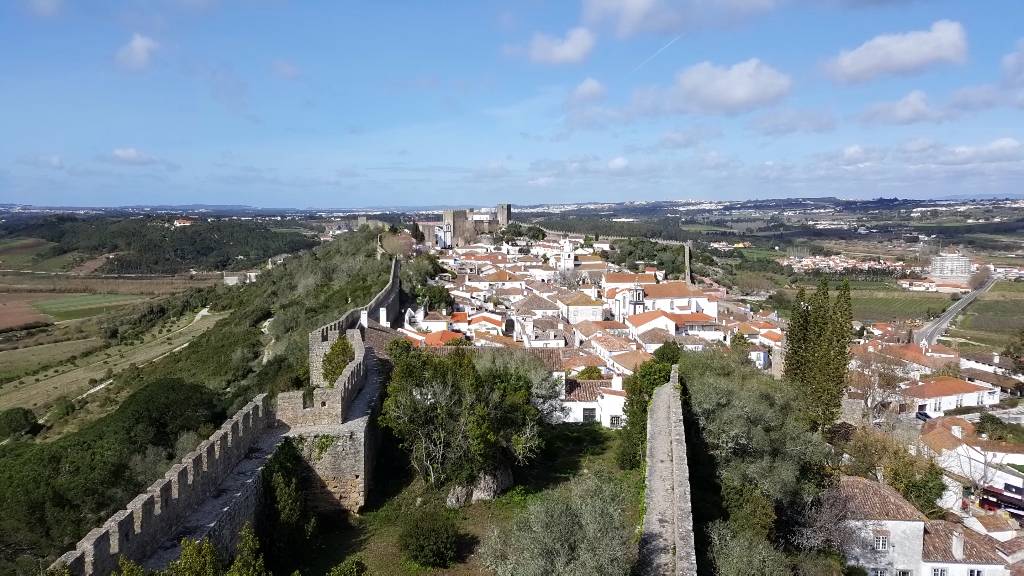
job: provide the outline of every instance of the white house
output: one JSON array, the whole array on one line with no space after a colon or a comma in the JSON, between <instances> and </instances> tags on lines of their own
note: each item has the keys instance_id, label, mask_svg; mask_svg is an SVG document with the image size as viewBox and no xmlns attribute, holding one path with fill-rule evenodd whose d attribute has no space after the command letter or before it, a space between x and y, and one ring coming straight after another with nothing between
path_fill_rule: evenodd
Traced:
<instances>
[{"instance_id":1,"label":"white house","mask_svg":"<svg viewBox=\"0 0 1024 576\"><path fill-rule=\"evenodd\" d=\"M573 291L555 296L555 300L559 308L561 314L569 323L574 325L584 321L599 321L603 319L603 303L581 292L577 292Z\"/></svg>"},{"instance_id":2,"label":"white house","mask_svg":"<svg viewBox=\"0 0 1024 576\"><path fill-rule=\"evenodd\" d=\"M621 428L625 421L624 412L625 393L623 389L621 377L616 376L611 380L593 380L587 381L567 380L561 399L565 414L562 422L573 423L599 422L603 427L616 429Z\"/></svg>"},{"instance_id":3,"label":"white house","mask_svg":"<svg viewBox=\"0 0 1024 576\"><path fill-rule=\"evenodd\" d=\"M1007 559L997 551L998 542L990 537L977 533L961 525L941 520L929 520L892 488L877 481L844 475L840 480L838 493L845 505L846 519L845 524L850 532L843 549L848 563L863 567L870 576L1008 576Z\"/></svg>"},{"instance_id":4,"label":"white house","mask_svg":"<svg viewBox=\"0 0 1024 576\"><path fill-rule=\"evenodd\" d=\"M900 411L924 413L933 418L943 416L945 411L968 406L990 407L1000 401L998 388L980 383L972 383L949 376L938 376L904 388L899 391L904 400L905 407Z\"/></svg>"}]
</instances>

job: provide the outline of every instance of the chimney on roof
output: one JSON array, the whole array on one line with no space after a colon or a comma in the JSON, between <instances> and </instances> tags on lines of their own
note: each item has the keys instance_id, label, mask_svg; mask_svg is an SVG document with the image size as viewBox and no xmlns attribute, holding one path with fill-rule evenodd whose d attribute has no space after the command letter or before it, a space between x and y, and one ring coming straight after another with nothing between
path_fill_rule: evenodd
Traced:
<instances>
[{"instance_id":1,"label":"chimney on roof","mask_svg":"<svg viewBox=\"0 0 1024 576\"><path fill-rule=\"evenodd\" d=\"M364 328L368 326L368 310L364 309L360 311L360 321L359 319L360 326L364 327Z\"/></svg>"},{"instance_id":2,"label":"chimney on roof","mask_svg":"<svg viewBox=\"0 0 1024 576\"><path fill-rule=\"evenodd\" d=\"M959 561L964 560L964 548L965 542L963 529L958 527L954 531L951 540L952 554L955 559Z\"/></svg>"},{"instance_id":3,"label":"chimney on roof","mask_svg":"<svg viewBox=\"0 0 1024 576\"><path fill-rule=\"evenodd\" d=\"M379 307L379 322L382 326L391 327L388 319L388 312L386 307Z\"/></svg>"}]
</instances>

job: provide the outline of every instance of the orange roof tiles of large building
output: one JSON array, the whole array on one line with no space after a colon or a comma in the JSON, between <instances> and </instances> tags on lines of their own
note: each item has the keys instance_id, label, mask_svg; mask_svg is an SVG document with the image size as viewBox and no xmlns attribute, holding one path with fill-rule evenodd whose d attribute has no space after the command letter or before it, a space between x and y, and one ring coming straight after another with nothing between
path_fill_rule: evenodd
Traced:
<instances>
[{"instance_id":1,"label":"orange roof tiles of large building","mask_svg":"<svg viewBox=\"0 0 1024 576\"><path fill-rule=\"evenodd\" d=\"M668 318L668 314L661 310L653 310L632 315L626 318L626 323L631 326L635 327L639 327L662 318Z\"/></svg>"},{"instance_id":2,"label":"orange roof tiles of large building","mask_svg":"<svg viewBox=\"0 0 1024 576\"><path fill-rule=\"evenodd\" d=\"M556 300L567 306L603 306L602 302L596 300L581 292L571 292L567 294L556 296Z\"/></svg>"},{"instance_id":3,"label":"orange roof tiles of large building","mask_svg":"<svg viewBox=\"0 0 1024 576\"><path fill-rule=\"evenodd\" d=\"M644 284L649 283L653 284L657 282L657 278L654 274L648 273L634 274L636 273L619 273L609 272L604 275L603 280L604 284L624 284L635 283Z\"/></svg>"},{"instance_id":4,"label":"orange roof tiles of large building","mask_svg":"<svg viewBox=\"0 0 1024 576\"><path fill-rule=\"evenodd\" d=\"M484 315L480 315L473 318L469 321L469 324L472 325L478 324L484 322L491 324L498 327L503 327L504 325L501 321L492 317Z\"/></svg>"},{"instance_id":5,"label":"orange roof tiles of large building","mask_svg":"<svg viewBox=\"0 0 1024 576\"><path fill-rule=\"evenodd\" d=\"M978 533L966 528L962 525L942 520L932 520L925 523L922 560L926 562L968 564L1005 565L1005 561L996 551L999 542L989 536ZM953 551L953 542L955 534L963 534L963 552L958 559L959 553Z\"/></svg>"},{"instance_id":6,"label":"orange roof tiles of large building","mask_svg":"<svg viewBox=\"0 0 1024 576\"><path fill-rule=\"evenodd\" d=\"M642 285L646 297L654 299L673 298L704 297L703 293L697 289L683 281L673 281L657 284L651 283Z\"/></svg>"},{"instance_id":7,"label":"orange roof tiles of large building","mask_svg":"<svg viewBox=\"0 0 1024 576\"><path fill-rule=\"evenodd\" d=\"M783 340L783 336L776 332L765 332L760 334L761 337L774 342L780 342Z\"/></svg>"},{"instance_id":8,"label":"orange roof tiles of large building","mask_svg":"<svg viewBox=\"0 0 1024 576\"><path fill-rule=\"evenodd\" d=\"M423 341L426 346L437 347L446 345L455 340L465 339L463 333L445 330L433 332L426 335Z\"/></svg>"},{"instance_id":9,"label":"orange roof tiles of large building","mask_svg":"<svg viewBox=\"0 0 1024 576\"><path fill-rule=\"evenodd\" d=\"M948 376L939 376L917 385L906 388L901 391L904 396L912 398L925 399L988 391L990 388L976 384L970 383L960 379Z\"/></svg>"},{"instance_id":10,"label":"orange roof tiles of large building","mask_svg":"<svg viewBox=\"0 0 1024 576\"><path fill-rule=\"evenodd\" d=\"M697 324L707 324L716 322L715 318L701 312L694 312L690 313L669 313L666 315L678 325Z\"/></svg>"},{"instance_id":11,"label":"orange roof tiles of large building","mask_svg":"<svg viewBox=\"0 0 1024 576\"><path fill-rule=\"evenodd\" d=\"M632 349L633 345L629 340L603 332L599 332L591 337L590 341L593 345L598 346L609 352L623 351Z\"/></svg>"},{"instance_id":12,"label":"orange roof tiles of large building","mask_svg":"<svg viewBox=\"0 0 1024 576\"><path fill-rule=\"evenodd\" d=\"M451 315L451 323L466 323L468 320L468 313L463 311L461 312L453 312Z\"/></svg>"},{"instance_id":13,"label":"orange roof tiles of large building","mask_svg":"<svg viewBox=\"0 0 1024 576\"><path fill-rule=\"evenodd\" d=\"M587 320L577 323L574 327L575 330L585 337L589 337L598 332L604 330L626 330L629 328L624 324L617 321L607 320L597 321Z\"/></svg>"}]
</instances>

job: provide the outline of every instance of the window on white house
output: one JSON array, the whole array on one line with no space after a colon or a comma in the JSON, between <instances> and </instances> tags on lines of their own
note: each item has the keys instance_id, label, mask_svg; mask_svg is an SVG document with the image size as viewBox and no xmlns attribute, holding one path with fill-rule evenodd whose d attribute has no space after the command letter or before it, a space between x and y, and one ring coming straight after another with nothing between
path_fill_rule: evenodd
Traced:
<instances>
[{"instance_id":1,"label":"window on white house","mask_svg":"<svg viewBox=\"0 0 1024 576\"><path fill-rule=\"evenodd\" d=\"M896 571L896 576L912 576L912 570L906 569L901 569Z\"/></svg>"},{"instance_id":2,"label":"window on white house","mask_svg":"<svg viewBox=\"0 0 1024 576\"><path fill-rule=\"evenodd\" d=\"M983 405L984 403L984 393L978 393L977 396L977 404L979 405Z\"/></svg>"},{"instance_id":3,"label":"window on white house","mask_svg":"<svg viewBox=\"0 0 1024 576\"><path fill-rule=\"evenodd\" d=\"M942 404L941 400L936 400L933 402L932 411L935 412L941 412L942 410Z\"/></svg>"},{"instance_id":4,"label":"window on white house","mask_svg":"<svg viewBox=\"0 0 1024 576\"><path fill-rule=\"evenodd\" d=\"M614 429L621 428L621 416L610 416L610 426Z\"/></svg>"},{"instance_id":5,"label":"window on white house","mask_svg":"<svg viewBox=\"0 0 1024 576\"><path fill-rule=\"evenodd\" d=\"M946 568L933 568L932 571L932 576L948 576L948 572Z\"/></svg>"},{"instance_id":6,"label":"window on white house","mask_svg":"<svg viewBox=\"0 0 1024 576\"><path fill-rule=\"evenodd\" d=\"M956 399L956 407L958 408L963 406L963 397L961 396L957 396Z\"/></svg>"},{"instance_id":7,"label":"window on white house","mask_svg":"<svg viewBox=\"0 0 1024 576\"><path fill-rule=\"evenodd\" d=\"M888 576L888 572L887 569L883 568L874 568L870 571L871 576Z\"/></svg>"},{"instance_id":8,"label":"window on white house","mask_svg":"<svg viewBox=\"0 0 1024 576\"><path fill-rule=\"evenodd\" d=\"M983 571L982 569L970 569L969 572L969 576L984 576Z\"/></svg>"},{"instance_id":9,"label":"window on white house","mask_svg":"<svg viewBox=\"0 0 1024 576\"><path fill-rule=\"evenodd\" d=\"M583 422L592 422L596 421L596 408L583 408Z\"/></svg>"},{"instance_id":10,"label":"window on white house","mask_svg":"<svg viewBox=\"0 0 1024 576\"><path fill-rule=\"evenodd\" d=\"M882 535L875 535L874 538L874 549L877 551L884 551L888 550L889 546L888 536Z\"/></svg>"}]
</instances>

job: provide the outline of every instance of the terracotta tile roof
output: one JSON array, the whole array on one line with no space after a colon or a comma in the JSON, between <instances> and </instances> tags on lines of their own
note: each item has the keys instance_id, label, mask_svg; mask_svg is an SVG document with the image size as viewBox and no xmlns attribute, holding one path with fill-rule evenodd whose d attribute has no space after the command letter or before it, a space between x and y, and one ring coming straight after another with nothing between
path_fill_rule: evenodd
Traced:
<instances>
[{"instance_id":1,"label":"terracotta tile roof","mask_svg":"<svg viewBox=\"0 0 1024 576\"><path fill-rule=\"evenodd\" d=\"M702 312L694 312L692 313L669 313L666 315L678 325L699 324L705 324L716 323L716 319Z\"/></svg>"},{"instance_id":2,"label":"terracotta tile roof","mask_svg":"<svg viewBox=\"0 0 1024 576\"><path fill-rule=\"evenodd\" d=\"M591 337L589 341L592 345L599 346L603 349L609 352L625 351L633 349L633 345L629 340L603 332L599 332Z\"/></svg>"},{"instance_id":3,"label":"terracotta tile roof","mask_svg":"<svg viewBox=\"0 0 1024 576\"><path fill-rule=\"evenodd\" d=\"M997 565L1004 566L1005 562L996 551L999 542L989 536L977 533L961 525L942 520L927 521L925 525L922 559L925 562L961 563ZM964 539L963 558L957 559L953 553L953 540L956 533L962 534Z\"/></svg>"},{"instance_id":4,"label":"terracotta tile roof","mask_svg":"<svg viewBox=\"0 0 1024 576\"><path fill-rule=\"evenodd\" d=\"M602 367L605 365L604 361L599 357L590 353L580 351L579 353L573 354L568 356L563 352L563 360L562 367L566 370L570 370L576 368L583 368L591 366Z\"/></svg>"},{"instance_id":5,"label":"terracotta tile roof","mask_svg":"<svg viewBox=\"0 0 1024 576\"><path fill-rule=\"evenodd\" d=\"M783 340L783 336L776 332L765 332L760 334L760 336L773 342L780 342Z\"/></svg>"},{"instance_id":6,"label":"terracotta tile roof","mask_svg":"<svg viewBox=\"0 0 1024 576\"><path fill-rule=\"evenodd\" d=\"M482 278L488 282L520 282L524 281L524 278L504 270L499 270Z\"/></svg>"},{"instance_id":7,"label":"terracotta tile roof","mask_svg":"<svg viewBox=\"0 0 1024 576\"><path fill-rule=\"evenodd\" d=\"M608 299L614 299L619 290L619 288L610 288L605 291L604 296L604 297Z\"/></svg>"},{"instance_id":8,"label":"terracotta tile roof","mask_svg":"<svg viewBox=\"0 0 1024 576\"><path fill-rule=\"evenodd\" d=\"M644 344L659 344L674 340L674 336L667 331L661 328L655 328L642 333L638 336L638 340Z\"/></svg>"},{"instance_id":9,"label":"terracotta tile roof","mask_svg":"<svg viewBox=\"0 0 1024 576\"><path fill-rule=\"evenodd\" d=\"M1000 542L998 545L998 549L1008 556L1024 551L1024 536L1018 535L1004 542Z\"/></svg>"},{"instance_id":10,"label":"terracotta tile roof","mask_svg":"<svg viewBox=\"0 0 1024 576\"><path fill-rule=\"evenodd\" d=\"M627 326L621 322L608 320L604 321L596 321L588 320L577 323L573 328L586 338L602 330L628 330Z\"/></svg>"},{"instance_id":11,"label":"terracotta tile roof","mask_svg":"<svg viewBox=\"0 0 1024 576\"><path fill-rule=\"evenodd\" d=\"M469 321L469 324L472 325L478 324L484 322L488 323L500 328L504 328L504 324L501 321L489 316L483 315L479 315L481 316L476 316Z\"/></svg>"},{"instance_id":12,"label":"terracotta tile roof","mask_svg":"<svg viewBox=\"0 0 1024 576\"><path fill-rule=\"evenodd\" d=\"M558 301L567 306L601 306L604 304L581 292L570 292L565 294L561 294L555 297Z\"/></svg>"},{"instance_id":13,"label":"terracotta tile roof","mask_svg":"<svg viewBox=\"0 0 1024 576\"><path fill-rule=\"evenodd\" d=\"M423 318L424 321L434 321L432 322L441 321L447 321L447 318L436 311L429 311Z\"/></svg>"},{"instance_id":14,"label":"terracotta tile roof","mask_svg":"<svg viewBox=\"0 0 1024 576\"><path fill-rule=\"evenodd\" d=\"M842 476L839 485L839 495L845 501L849 518L853 520L884 520L907 521L926 521L925 517L895 490L889 486L873 480L855 476Z\"/></svg>"},{"instance_id":15,"label":"terracotta tile roof","mask_svg":"<svg viewBox=\"0 0 1024 576\"><path fill-rule=\"evenodd\" d=\"M988 514L976 517L976 519L986 531L990 533L995 532L1006 532L1015 531L1020 528L1017 523L1007 516L1000 514Z\"/></svg>"},{"instance_id":16,"label":"terracotta tile roof","mask_svg":"<svg viewBox=\"0 0 1024 576\"><path fill-rule=\"evenodd\" d=\"M642 274L609 272L604 275L602 280L603 284L644 284L648 283L653 284L657 282L655 274L641 273Z\"/></svg>"},{"instance_id":17,"label":"terracotta tile roof","mask_svg":"<svg viewBox=\"0 0 1024 576\"><path fill-rule=\"evenodd\" d=\"M458 332L443 330L444 331L432 332L426 335L423 342L426 346L435 347L446 345L454 340L464 339L464 335Z\"/></svg>"},{"instance_id":18,"label":"terracotta tile roof","mask_svg":"<svg viewBox=\"0 0 1024 576\"><path fill-rule=\"evenodd\" d=\"M463 311L464 312L453 312L451 315L451 323L466 323L468 320L468 313Z\"/></svg>"},{"instance_id":19,"label":"terracotta tile roof","mask_svg":"<svg viewBox=\"0 0 1024 576\"><path fill-rule=\"evenodd\" d=\"M668 314L661 310L653 310L636 314L635 314L626 318L626 323L631 326L635 327L639 327L661 318L668 318Z\"/></svg>"},{"instance_id":20,"label":"terracotta tile roof","mask_svg":"<svg viewBox=\"0 0 1024 576\"><path fill-rule=\"evenodd\" d=\"M641 364L653 358L653 355L641 350L635 350L612 355L611 360L628 370L633 371Z\"/></svg>"},{"instance_id":21,"label":"terracotta tile roof","mask_svg":"<svg viewBox=\"0 0 1024 576\"><path fill-rule=\"evenodd\" d=\"M911 343L909 344L884 346L877 348L882 354L908 362L933 369L937 369L952 363L957 363L955 358L934 357L924 354L919 345Z\"/></svg>"},{"instance_id":22,"label":"terracotta tile roof","mask_svg":"<svg viewBox=\"0 0 1024 576\"><path fill-rule=\"evenodd\" d=\"M601 387L599 390L601 394L614 396L625 397L627 393L623 390L620 390L609 387Z\"/></svg>"},{"instance_id":23,"label":"terracotta tile roof","mask_svg":"<svg viewBox=\"0 0 1024 576\"><path fill-rule=\"evenodd\" d=\"M682 281L675 281L656 284L644 284L643 287L646 297L654 299L671 298L702 297L704 296L701 291Z\"/></svg>"},{"instance_id":24,"label":"terracotta tile roof","mask_svg":"<svg viewBox=\"0 0 1024 576\"><path fill-rule=\"evenodd\" d=\"M973 384L957 378L946 376L940 376L925 381L918 385L906 388L900 391L907 398L928 399L987 391L991 389L977 384Z\"/></svg>"},{"instance_id":25,"label":"terracotta tile roof","mask_svg":"<svg viewBox=\"0 0 1024 576\"><path fill-rule=\"evenodd\" d=\"M482 331L474 332L473 342L480 341L492 343L501 346L509 348L522 348L522 344L515 341L512 337L504 336L498 336Z\"/></svg>"},{"instance_id":26,"label":"terracotta tile roof","mask_svg":"<svg viewBox=\"0 0 1024 576\"><path fill-rule=\"evenodd\" d=\"M536 294L530 294L512 306L517 312L522 313L537 311L554 311L558 310L558 306L552 302Z\"/></svg>"},{"instance_id":27,"label":"terracotta tile roof","mask_svg":"<svg viewBox=\"0 0 1024 576\"><path fill-rule=\"evenodd\" d=\"M608 382L601 380L584 380L580 381L574 380L567 380L566 383L565 401L574 402L596 402L598 399L600 385Z\"/></svg>"},{"instance_id":28,"label":"terracotta tile roof","mask_svg":"<svg viewBox=\"0 0 1024 576\"><path fill-rule=\"evenodd\" d=\"M973 368L962 368L960 374L971 380L975 380L998 386L1005 389L1015 389L1024 386L1024 383L1014 378L1001 374L997 374Z\"/></svg>"}]
</instances>

